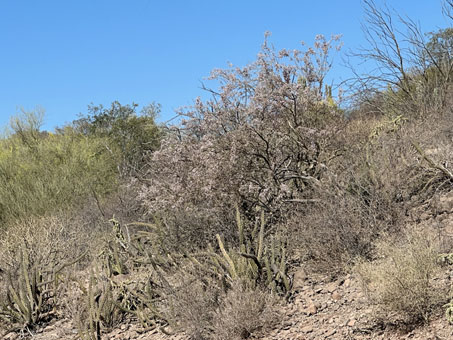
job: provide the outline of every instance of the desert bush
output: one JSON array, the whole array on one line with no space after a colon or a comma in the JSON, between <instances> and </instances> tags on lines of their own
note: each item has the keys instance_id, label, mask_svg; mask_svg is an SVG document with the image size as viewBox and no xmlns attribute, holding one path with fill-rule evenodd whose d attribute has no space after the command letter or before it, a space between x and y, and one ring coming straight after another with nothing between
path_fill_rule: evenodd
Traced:
<instances>
[{"instance_id":1,"label":"desert bush","mask_svg":"<svg viewBox=\"0 0 453 340\"><path fill-rule=\"evenodd\" d=\"M113 300L113 305L121 311L120 315L127 315L136 320L146 329L159 329L164 332L167 325L186 332L194 338L211 338L218 333L218 338L226 335L215 327L225 321L225 327L233 327L232 320L223 320L224 309L233 309L237 317L245 313L240 306L244 301L250 299L243 308L250 308L254 315L244 319L241 327L234 329L235 336L256 330L268 311L265 307L269 302L265 297L271 291L283 295L290 289L287 271L286 243L277 237L276 233L266 235L269 226L266 224L264 210L250 234L245 231L244 224L238 208L236 212L238 238L240 242L235 246L223 242L222 238L218 234L216 247L209 245L194 252L185 249L182 253L175 252L173 247L166 248L167 244L161 240L166 228L157 220L153 223L136 222L122 225L119 221L111 219L112 229L111 235L104 235L104 245L96 261L101 271L96 275L96 280L100 285L100 299L104 296ZM102 311L99 306L92 303L93 283L89 283L88 290L84 284L79 284L84 292L77 305L85 306L75 314L82 335L94 337L101 333L100 328L106 329L104 322L99 316ZM101 292L104 286L102 284L108 285L108 292ZM235 304L232 296L238 297L239 301ZM80 324L80 320L91 320Z\"/></svg>"},{"instance_id":2,"label":"desert bush","mask_svg":"<svg viewBox=\"0 0 453 340\"><path fill-rule=\"evenodd\" d=\"M163 312L173 328L187 333L191 339L198 340L209 339L213 330L212 325L215 311L219 308L222 290L213 281L206 278L199 280L197 276L193 276L189 271L184 272L180 272L178 276L178 284L173 294L169 294Z\"/></svg>"},{"instance_id":3,"label":"desert bush","mask_svg":"<svg viewBox=\"0 0 453 340\"><path fill-rule=\"evenodd\" d=\"M376 126L361 154L355 158L356 164L354 168L355 177L360 178L360 182L377 192L388 201L393 203L404 214L406 209L416 204L421 204L429 200L436 192L449 191L452 178L449 164L452 160L451 149L451 135L449 131L451 124L448 113L439 112L420 121L392 120L384 119L381 124Z\"/></svg>"},{"instance_id":4,"label":"desert bush","mask_svg":"<svg viewBox=\"0 0 453 340\"><path fill-rule=\"evenodd\" d=\"M269 329L279 320L278 315L271 310L276 305L278 300L272 295L257 288L251 288L245 283L236 280L226 292L219 284L217 280L207 277L201 277L193 276L187 272L181 273L179 284L172 295L168 298L165 310L165 314L171 325L175 330L183 330L193 339L199 340L204 339L245 339L257 331Z\"/></svg>"},{"instance_id":5,"label":"desert bush","mask_svg":"<svg viewBox=\"0 0 453 340\"><path fill-rule=\"evenodd\" d=\"M380 199L377 194L367 192L365 188L356 187L354 192L340 191L336 193L332 192L322 197L319 203L313 205L306 213L295 215L287 223L287 227L291 236L288 252L298 253L300 257L312 270L324 272L334 275L346 270L359 258L370 258L374 245L374 240L381 234L390 230L395 231L395 222L392 215L395 213L385 200ZM357 193L360 189L364 190Z\"/></svg>"},{"instance_id":6,"label":"desert bush","mask_svg":"<svg viewBox=\"0 0 453 340\"><path fill-rule=\"evenodd\" d=\"M78 208L86 202L87 198L93 197L99 200L115 190L117 183L116 165L117 161L108 151L103 144L103 140L99 138L88 138L76 133L71 128L66 128L63 133L58 134L44 133L37 133L35 127L27 129L16 127L17 132L0 142L0 219L4 224L14 219L33 216L40 216L57 211L61 209Z\"/></svg>"},{"instance_id":7,"label":"desert bush","mask_svg":"<svg viewBox=\"0 0 453 340\"><path fill-rule=\"evenodd\" d=\"M271 295L258 289L250 290L237 282L227 293L218 309L215 313L212 321L213 327L213 332L212 339L219 340L238 339L236 340L245 339L258 332L264 332L270 329L278 323L279 319L278 314L275 310L278 301Z\"/></svg>"},{"instance_id":8,"label":"desert bush","mask_svg":"<svg viewBox=\"0 0 453 340\"><path fill-rule=\"evenodd\" d=\"M442 280L434 280L439 273L438 256L439 252L438 239L426 230L415 228L408 230L397 239L389 238L380 242L377 247L377 258L373 261L365 261L357 265L356 269L362 280L363 286L370 301L376 308L376 315L390 322L394 320L407 323L415 323L428 320L430 313L444 301L448 295L448 289L442 285Z\"/></svg>"},{"instance_id":9,"label":"desert bush","mask_svg":"<svg viewBox=\"0 0 453 340\"><path fill-rule=\"evenodd\" d=\"M205 250L186 255L187 260L179 263L179 270L174 274L176 279L172 288L162 295L167 299L164 308L166 317L170 324L176 328L182 329L194 339L236 339L247 338L255 331L269 327L278 319L271 311L271 307L277 300L277 294L284 294L289 291L290 287L287 271L286 244L277 237L278 233L271 235L265 233L266 227L263 210L251 234L246 233L243 221L237 207L236 214L239 243L236 247L225 245L221 237L217 234L218 252L211 245Z\"/></svg>"},{"instance_id":10,"label":"desert bush","mask_svg":"<svg viewBox=\"0 0 453 340\"><path fill-rule=\"evenodd\" d=\"M367 46L352 54L367 65L366 71L351 81L356 96L359 96L362 103L366 102L374 106L374 110L393 117L400 115L409 118L419 119L429 115L434 111L441 111L448 107L453 73L453 60L451 51L452 41L452 32L450 28L442 29L436 32L423 33L418 23L408 18L404 18L387 7L379 8L373 0L363 0L367 24L363 26L365 37L368 42ZM445 9L449 13L450 7L447 1ZM379 106L375 101L379 97ZM357 68L354 73L360 74ZM401 28L397 28L397 22Z\"/></svg>"},{"instance_id":11,"label":"desert bush","mask_svg":"<svg viewBox=\"0 0 453 340\"><path fill-rule=\"evenodd\" d=\"M137 114L137 109L138 105L134 103L130 105L121 105L118 101L114 101L109 108L105 108L101 105L97 106L90 105L88 108L89 113L85 116L81 117L72 124L76 131L81 133L86 136L97 137L104 139L106 148L107 148L118 157L118 170L122 177L128 177L133 175L139 173L145 163L147 156L159 147L161 135L161 130L154 121L160 110L160 105L155 103L146 106Z\"/></svg>"},{"instance_id":12,"label":"desert bush","mask_svg":"<svg viewBox=\"0 0 453 340\"><path fill-rule=\"evenodd\" d=\"M274 222L280 220L297 200L310 199L337 153L340 135L336 133L343 127L344 117L332 97L330 87L324 88L324 78L330 67L330 52L339 46L337 37L328 40L318 35L314 47L303 52L282 50L278 53L266 40L255 62L245 67L213 71L211 79L220 84L219 90L209 90L213 95L212 99L205 101L197 100L195 106L181 112L182 126L169 129L160 149L153 154L149 164L149 172L145 178L148 184L142 191L142 197L149 212L171 215L174 228L184 232L184 238L205 244L213 239L217 233L222 233L227 241L234 238L235 232L230 229L234 220L234 204L238 201L242 213L253 220L257 206L265 210ZM210 225L200 234L199 226ZM199 228L191 230L192 225Z\"/></svg>"},{"instance_id":13,"label":"desert bush","mask_svg":"<svg viewBox=\"0 0 453 340\"><path fill-rule=\"evenodd\" d=\"M49 216L51 217L30 218L19 221L9 227L2 235L0 239L0 284L2 293L0 297L0 316L5 327L11 330L17 329L32 328L57 316L58 310L64 303L64 297L66 290L66 273L70 272L70 267L82 260L88 253L87 245L89 236L80 235L81 229L66 227L72 223L76 224L68 218ZM85 244L79 244L85 240Z\"/></svg>"},{"instance_id":14,"label":"desert bush","mask_svg":"<svg viewBox=\"0 0 453 340\"><path fill-rule=\"evenodd\" d=\"M314 202L304 211L298 211L286 222L291 235L293 253L298 250L305 259L314 264L312 268L329 272L335 272L354 262L354 258L361 257L369 258L373 250L373 240L383 233L399 232L409 211L413 208L431 201L433 196L450 190L452 178L450 164L452 160L451 149L450 119L447 112L438 112L415 121L400 116L390 117L385 115L368 117L359 113L357 116L351 117L344 132L344 139L352 141L343 148L342 157L331 163L330 172L326 174L317 194L318 202Z\"/></svg>"},{"instance_id":15,"label":"desert bush","mask_svg":"<svg viewBox=\"0 0 453 340\"><path fill-rule=\"evenodd\" d=\"M214 273L221 279L225 289L228 289L235 281L240 281L252 288L257 287L268 289L274 293L283 295L290 290L290 285L287 270L288 255L287 252L287 243L282 233L275 231L269 234L269 228L266 228L265 216L262 210L260 221L255 222L255 227L250 234L246 233L238 208L236 214L239 238L239 243L235 246L232 245L226 246L220 235L216 235L218 246L217 253L210 244L206 251L190 254L189 259L197 266L208 275Z\"/></svg>"}]
</instances>

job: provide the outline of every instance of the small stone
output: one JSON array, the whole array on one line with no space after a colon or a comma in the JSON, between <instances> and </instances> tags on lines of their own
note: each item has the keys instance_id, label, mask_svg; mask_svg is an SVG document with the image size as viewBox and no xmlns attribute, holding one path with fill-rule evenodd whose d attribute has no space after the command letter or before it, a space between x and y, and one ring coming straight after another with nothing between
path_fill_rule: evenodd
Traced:
<instances>
[{"instance_id":1,"label":"small stone","mask_svg":"<svg viewBox=\"0 0 453 340\"><path fill-rule=\"evenodd\" d=\"M347 322L347 326L352 327L354 327L356 323L356 320L355 319L351 319Z\"/></svg>"},{"instance_id":2,"label":"small stone","mask_svg":"<svg viewBox=\"0 0 453 340\"><path fill-rule=\"evenodd\" d=\"M318 309L317 309L316 305L312 303L312 304L309 305L306 310L306 314L308 315L312 315L316 314Z\"/></svg>"},{"instance_id":3,"label":"small stone","mask_svg":"<svg viewBox=\"0 0 453 340\"><path fill-rule=\"evenodd\" d=\"M313 332L313 327L311 326L306 326L301 329L302 332L307 334Z\"/></svg>"},{"instance_id":4,"label":"small stone","mask_svg":"<svg viewBox=\"0 0 453 340\"><path fill-rule=\"evenodd\" d=\"M326 288L327 292L331 293L335 291L336 290L338 286L337 282L333 282L329 284L328 284Z\"/></svg>"},{"instance_id":5,"label":"small stone","mask_svg":"<svg viewBox=\"0 0 453 340\"><path fill-rule=\"evenodd\" d=\"M307 278L307 275L305 271L301 268L295 272L293 279L293 289L297 290L300 289L304 288L304 285Z\"/></svg>"},{"instance_id":6,"label":"small stone","mask_svg":"<svg viewBox=\"0 0 453 340\"><path fill-rule=\"evenodd\" d=\"M352 281L348 278L346 279L345 280L343 284L344 287L348 288L350 286L351 282Z\"/></svg>"},{"instance_id":7,"label":"small stone","mask_svg":"<svg viewBox=\"0 0 453 340\"><path fill-rule=\"evenodd\" d=\"M331 336L335 334L336 333L336 329L332 329L328 331L324 334L326 338Z\"/></svg>"},{"instance_id":8,"label":"small stone","mask_svg":"<svg viewBox=\"0 0 453 340\"><path fill-rule=\"evenodd\" d=\"M335 290L332 294L332 296L331 296L334 301L337 301L341 299L342 298L341 294L336 291Z\"/></svg>"}]
</instances>

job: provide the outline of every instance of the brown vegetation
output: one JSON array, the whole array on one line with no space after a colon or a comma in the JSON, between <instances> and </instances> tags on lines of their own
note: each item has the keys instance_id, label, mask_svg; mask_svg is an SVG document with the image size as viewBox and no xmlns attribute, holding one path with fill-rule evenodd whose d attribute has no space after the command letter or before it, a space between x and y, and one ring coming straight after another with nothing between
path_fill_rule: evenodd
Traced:
<instances>
[{"instance_id":1,"label":"brown vegetation","mask_svg":"<svg viewBox=\"0 0 453 340\"><path fill-rule=\"evenodd\" d=\"M378 9L372 1L364 1L369 23L366 33L371 46L355 55L377 64L381 73L359 76L350 83L351 106L339 101L325 83L334 51L340 49L339 38L318 36L313 47L300 51L275 51L266 38L256 61L244 67L213 71L212 78L220 85L218 89L205 88L213 96L180 113L182 120L179 126L157 126L153 120L160 107L154 103L139 114L135 104L124 106L115 101L110 108L90 107L89 115L52 133L39 131L40 114L26 113L12 120L11 134L0 141L0 316L2 333L33 332L57 318L70 319L80 339L97 339L125 323L138 324L142 331L183 332L193 339L243 339L269 330L279 320L274 309L297 295L297 277L291 274L303 267L311 275L325 273L333 280L351 271L359 275L370 302L387 315L380 322L413 325L428 321L448 300L448 289L439 257L448 267L453 246L444 228L433 229L426 221L453 211L453 200L447 199L453 181L451 119L452 29L432 33L426 38L412 21L402 20L409 33L400 38L392 25L394 13ZM446 15L451 14L451 1L445 3ZM445 307L451 316L451 304Z\"/></svg>"}]
</instances>

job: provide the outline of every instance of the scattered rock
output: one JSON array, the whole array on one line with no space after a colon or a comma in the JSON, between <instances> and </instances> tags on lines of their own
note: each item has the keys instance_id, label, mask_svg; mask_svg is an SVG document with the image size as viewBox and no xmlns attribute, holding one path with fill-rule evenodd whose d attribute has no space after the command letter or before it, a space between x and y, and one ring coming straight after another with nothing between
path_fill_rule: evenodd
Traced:
<instances>
[{"instance_id":1,"label":"scattered rock","mask_svg":"<svg viewBox=\"0 0 453 340\"><path fill-rule=\"evenodd\" d=\"M332 294L332 299L335 301L337 301L341 299L342 298L341 294L336 291L335 290Z\"/></svg>"},{"instance_id":2,"label":"scattered rock","mask_svg":"<svg viewBox=\"0 0 453 340\"><path fill-rule=\"evenodd\" d=\"M327 292L332 293L338 288L338 284L337 282L333 282L329 284L328 284L326 288Z\"/></svg>"},{"instance_id":3,"label":"scattered rock","mask_svg":"<svg viewBox=\"0 0 453 340\"><path fill-rule=\"evenodd\" d=\"M351 319L347 322L347 326L350 327L354 327L356 323L356 320L355 319Z\"/></svg>"},{"instance_id":4,"label":"scattered rock","mask_svg":"<svg viewBox=\"0 0 453 340\"><path fill-rule=\"evenodd\" d=\"M311 315L315 315L317 313L318 309L314 303L312 303L307 307L306 312L306 314L310 316Z\"/></svg>"},{"instance_id":5,"label":"scattered rock","mask_svg":"<svg viewBox=\"0 0 453 340\"><path fill-rule=\"evenodd\" d=\"M324 334L325 338L327 338L335 334L336 333L336 329L333 329L329 330Z\"/></svg>"},{"instance_id":6,"label":"scattered rock","mask_svg":"<svg viewBox=\"0 0 453 340\"><path fill-rule=\"evenodd\" d=\"M313 331L313 327L309 325L304 327L301 330L301 332L308 334L308 333L312 333Z\"/></svg>"}]
</instances>

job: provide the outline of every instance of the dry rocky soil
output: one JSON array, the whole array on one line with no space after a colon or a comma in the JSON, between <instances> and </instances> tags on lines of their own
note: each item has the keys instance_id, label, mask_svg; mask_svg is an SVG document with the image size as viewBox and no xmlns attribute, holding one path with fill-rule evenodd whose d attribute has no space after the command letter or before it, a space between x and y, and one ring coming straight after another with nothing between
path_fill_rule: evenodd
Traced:
<instances>
[{"instance_id":1,"label":"dry rocky soil","mask_svg":"<svg viewBox=\"0 0 453 340\"><path fill-rule=\"evenodd\" d=\"M324 280L320 276L314 280L312 276L308 277L302 269L295 273L293 293L289 301L280 308L281 321L274 330L265 334L255 334L250 339L281 340L354 339L411 339L428 340L453 339L453 325L449 325L444 316L440 314L427 324L404 332L388 325L384 326L375 320L373 316L373 310L368 304L357 279L351 275L347 275L334 281ZM34 334L10 334L4 340L15 340L23 338L30 338L36 340L59 340L74 339L78 336L76 330L70 322L63 320L55 322ZM103 339L126 340L146 340L187 340L188 338L182 334L166 335L159 331L149 332L143 332L135 325L123 325L108 334L103 334Z\"/></svg>"},{"instance_id":2,"label":"dry rocky soil","mask_svg":"<svg viewBox=\"0 0 453 340\"><path fill-rule=\"evenodd\" d=\"M280 321L273 330L264 334L255 333L248 339L281 340L308 340L327 339L331 340L352 339L371 339L400 340L404 339L421 340L436 340L453 339L453 326L448 323L444 314L433 315L427 324L403 331L401 327L397 327L377 321L375 317L375 310L369 305L359 280L353 275L346 275L333 280L327 277L307 275L302 268L294 273L293 286L291 296L286 303L279 307ZM448 197L435 198L428 205L415 207L408 217L410 223L420 223L436 227L445 235L453 235L453 193ZM74 326L68 320L58 320L32 334L8 334L4 340L32 339L37 340L71 340L77 338L77 332ZM103 339L124 340L189 340L184 334L165 335L160 331L143 332L136 324L123 324L117 329L103 335ZM451 285L453 278L453 273L446 272L444 277L445 283Z\"/></svg>"}]
</instances>

